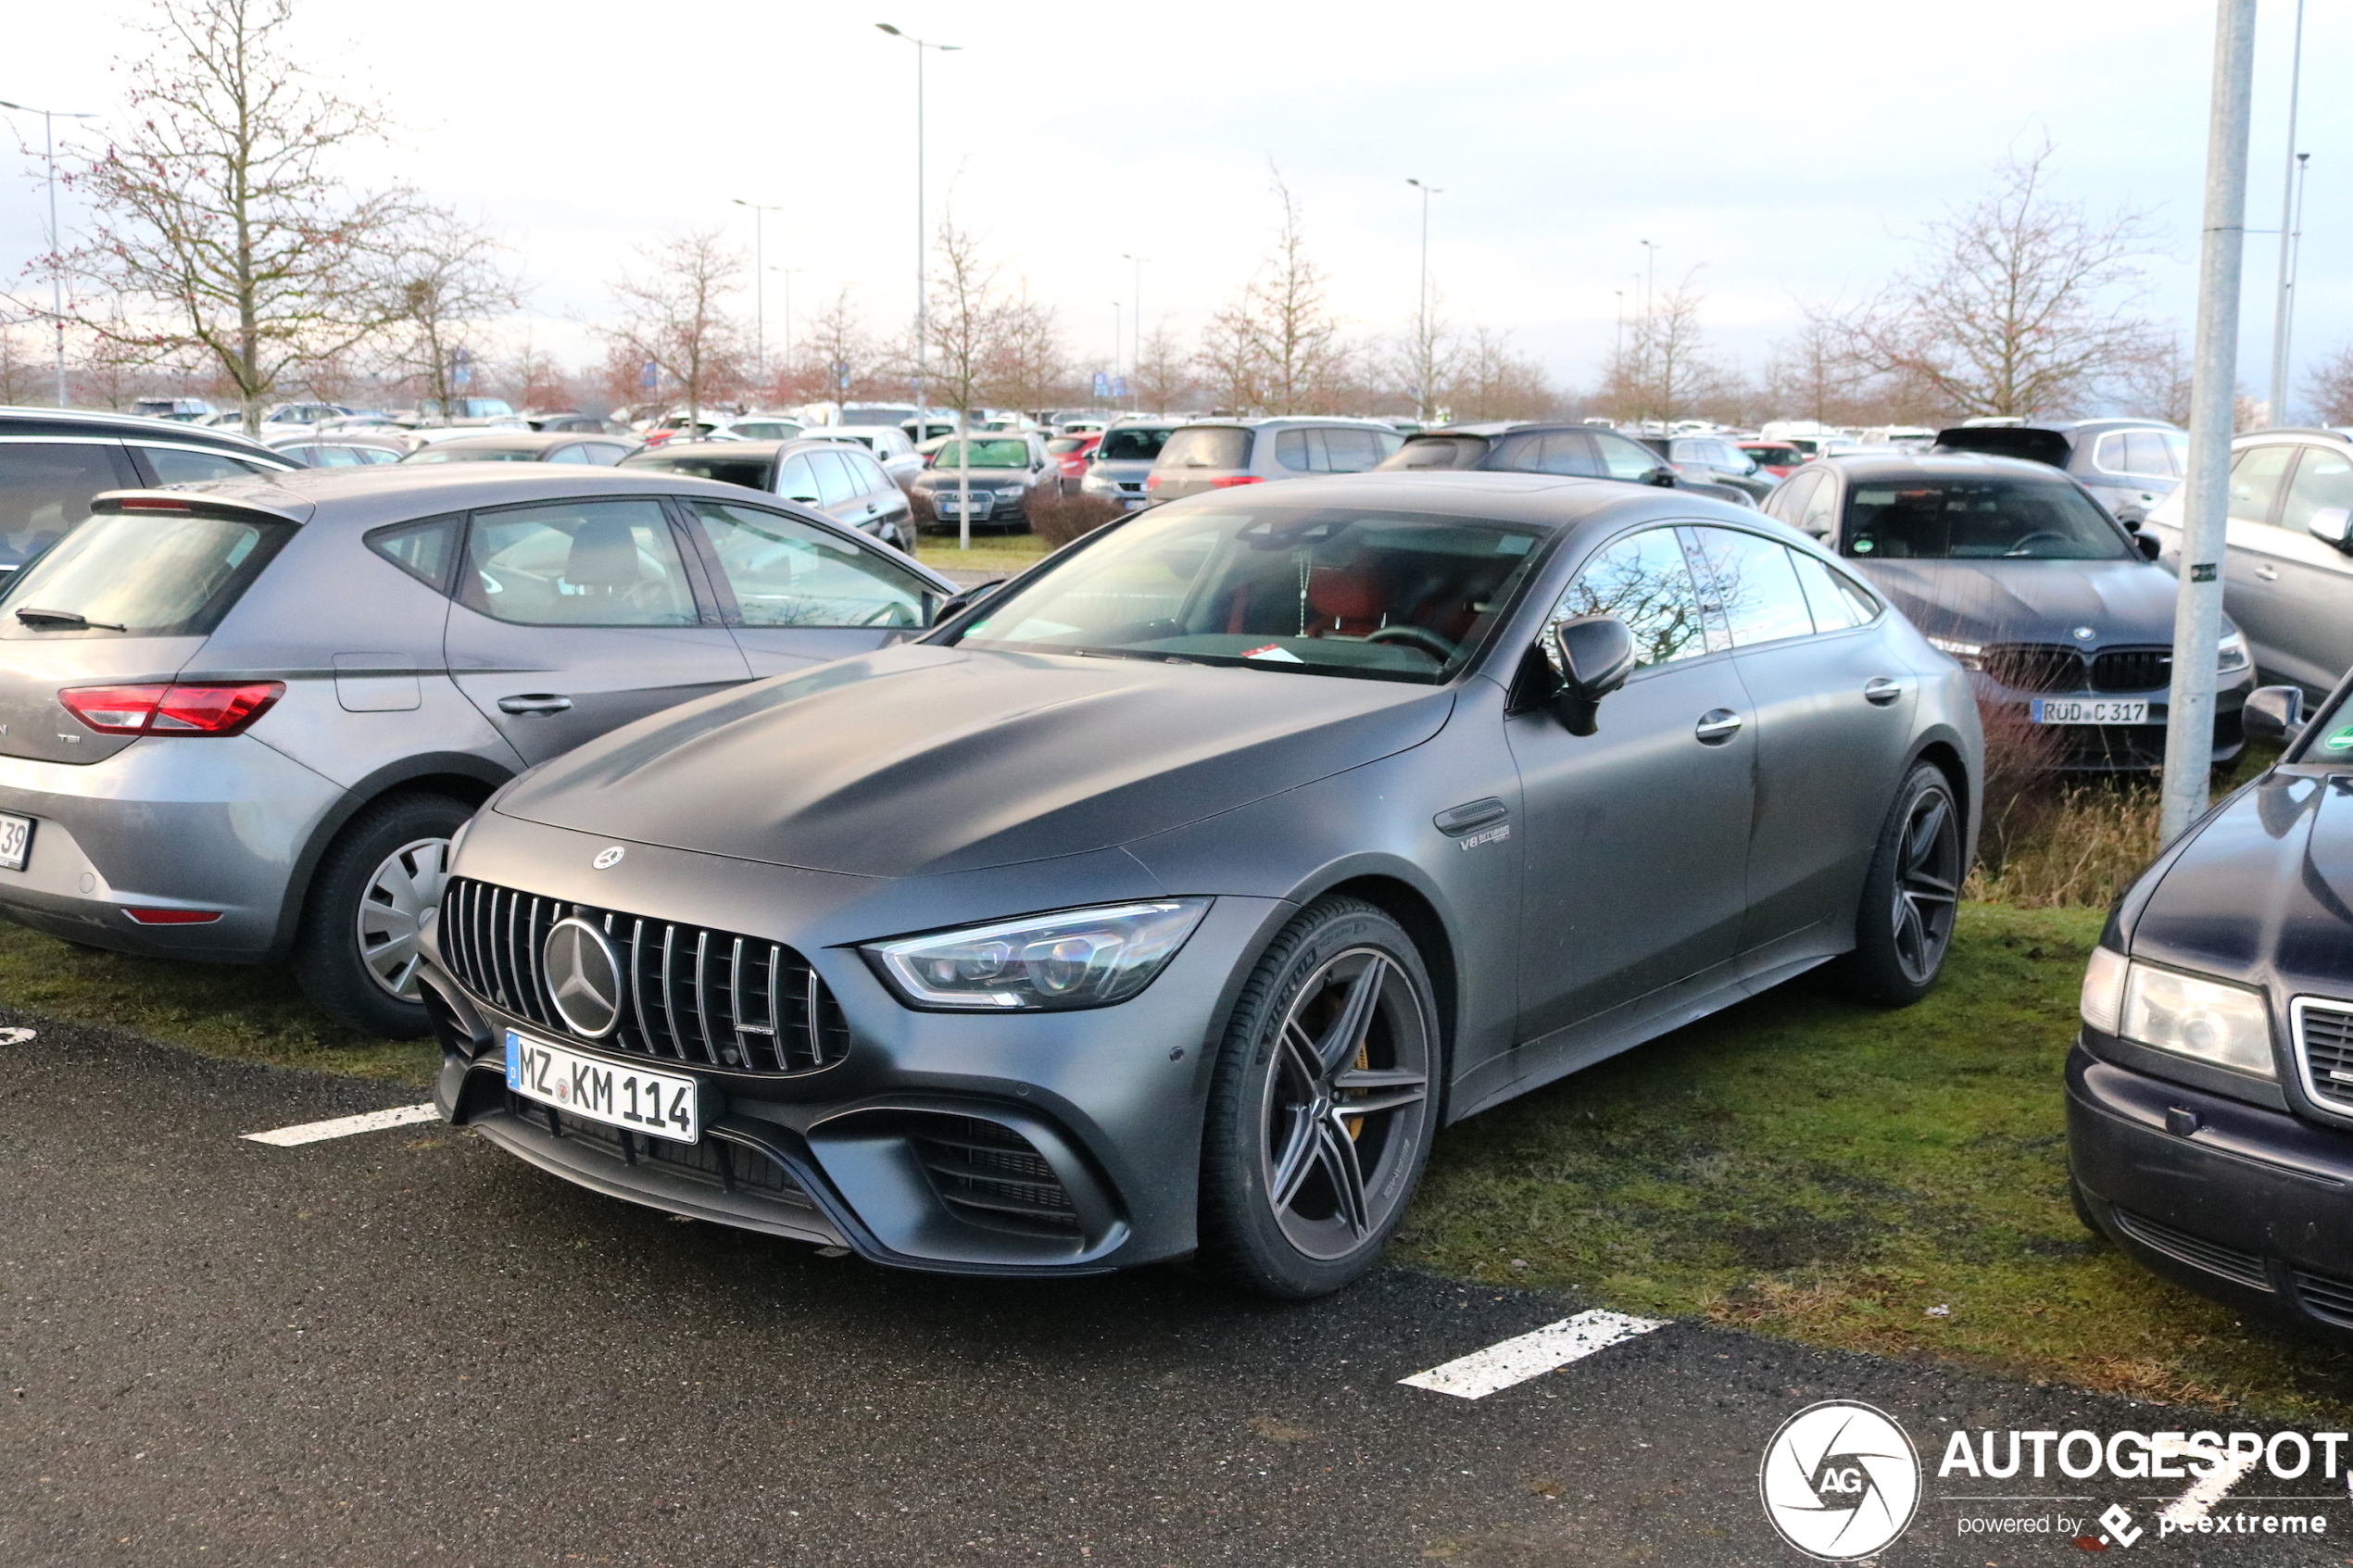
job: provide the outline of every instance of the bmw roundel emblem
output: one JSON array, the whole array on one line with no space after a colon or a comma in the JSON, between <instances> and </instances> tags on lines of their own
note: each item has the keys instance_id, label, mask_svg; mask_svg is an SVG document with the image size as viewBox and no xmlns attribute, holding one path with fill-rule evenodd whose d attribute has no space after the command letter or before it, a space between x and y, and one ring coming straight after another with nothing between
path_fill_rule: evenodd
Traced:
<instances>
[{"instance_id":1,"label":"bmw roundel emblem","mask_svg":"<svg viewBox=\"0 0 2353 1568\"><path fill-rule=\"evenodd\" d=\"M592 859L592 868L598 870L609 869L617 864L624 858L625 848L621 846L609 846L598 853Z\"/></svg>"},{"instance_id":2,"label":"bmw roundel emblem","mask_svg":"<svg viewBox=\"0 0 2353 1568\"><path fill-rule=\"evenodd\" d=\"M604 933L585 921L575 917L558 922L543 943L542 962L549 999L560 1017L578 1036L598 1039L612 1030L620 1020L623 997L622 971L618 956Z\"/></svg>"},{"instance_id":3,"label":"bmw roundel emblem","mask_svg":"<svg viewBox=\"0 0 2353 1568\"><path fill-rule=\"evenodd\" d=\"M2088 626L2078 626L2072 630L2072 636L2079 641L2090 641L2095 637L2095 628Z\"/></svg>"}]
</instances>

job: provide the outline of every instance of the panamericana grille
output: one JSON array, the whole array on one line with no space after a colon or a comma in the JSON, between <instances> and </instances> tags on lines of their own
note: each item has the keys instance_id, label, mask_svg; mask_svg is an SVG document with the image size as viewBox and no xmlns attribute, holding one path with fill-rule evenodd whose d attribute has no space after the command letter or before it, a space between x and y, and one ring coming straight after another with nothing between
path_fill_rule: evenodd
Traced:
<instances>
[{"instance_id":1,"label":"panamericana grille","mask_svg":"<svg viewBox=\"0 0 2353 1568\"><path fill-rule=\"evenodd\" d=\"M2314 1097L2331 1108L2353 1113L2353 1007L2334 1007L2307 1001L2295 1009L2296 1045L2308 1070L2308 1081Z\"/></svg>"},{"instance_id":2,"label":"panamericana grille","mask_svg":"<svg viewBox=\"0 0 2353 1568\"><path fill-rule=\"evenodd\" d=\"M804 959L790 947L755 937L654 920L521 892L468 878L451 878L444 895L439 938L441 952L460 983L481 1001L526 1020L560 1038L577 1038L553 1009L542 970L542 953L549 932L563 919L578 917L603 931L621 960L625 983L619 1025L595 1045L650 1058L765 1073L804 1073L838 1061L849 1052L849 1031L837 1002Z\"/></svg>"},{"instance_id":3,"label":"panamericana grille","mask_svg":"<svg viewBox=\"0 0 2353 1568\"><path fill-rule=\"evenodd\" d=\"M2294 1276L2297 1295L2305 1309L2314 1316L2343 1327L2353 1327L2353 1283L2296 1270Z\"/></svg>"},{"instance_id":4,"label":"panamericana grille","mask_svg":"<svg viewBox=\"0 0 2353 1568\"><path fill-rule=\"evenodd\" d=\"M2267 1291L2272 1288L2267 1266L2261 1257L2208 1242L2117 1208L2113 1211L2119 1226L2143 1245L2200 1269L2253 1288Z\"/></svg>"},{"instance_id":5,"label":"panamericana grille","mask_svg":"<svg viewBox=\"0 0 2353 1568\"><path fill-rule=\"evenodd\" d=\"M1076 1236L1081 1224L1067 1193L1050 1164L1027 1140L1010 1127L980 1118L926 1113L918 1119L911 1140L943 1201L965 1220L997 1228Z\"/></svg>"},{"instance_id":6,"label":"panamericana grille","mask_svg":"<svg viewBox=\"0 0 2353 1568\"><path fill-rule=\"evenodd\" d=\"M2129 692L2152 691L2171 684L2171 650L2161 647L2126 647L2101 651L2093 660L2091 683L2094 690L2101 692Z\"/></svg>"},{"instance_id":7,"label":"panamericana grille","mask_svg":"<svg viewBox=\"0 0 2353 1568\"><path fill-rule=\"evenodd\" d=\"M2061 645L2005 644L1984 646L1980 657L1983 671L2012 690L2034 693L2061 693L2085 690L2087 675L2084 659L2075 648Z\"/></svg>"}]
</instances>

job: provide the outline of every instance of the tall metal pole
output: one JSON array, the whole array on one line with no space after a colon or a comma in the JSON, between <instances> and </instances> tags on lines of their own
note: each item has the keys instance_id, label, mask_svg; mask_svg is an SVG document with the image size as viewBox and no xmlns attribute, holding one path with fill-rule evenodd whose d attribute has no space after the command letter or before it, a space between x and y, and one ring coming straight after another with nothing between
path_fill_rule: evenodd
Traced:
<instances>
[{"instance_id":1,"label":"tall metal pole","mask_svg":"<svg viewBox=\"0 0 2353 1568\"><path fill-rule=\"evenodd\" d=\"M2243 259L2256 0L2218 0L2187 472L2160 816L2161 836L2170 842L2198 818L2208 805L2225 535Z\"/></svg>"},{"instance_id":2,"label":"tall metal pole","mask_svg":"<svg viewBox=\"0 0 2353 1568\"><path fill-rule=\"evenodd\" d=\"M2289 390L2288 353L2293 258L2292 233L2299 160L2296 151L2304 0L2296 0L2283 186L2269 407L2269 423L2274 426L2288 423L2286 410Z\"/></svg>"},{"instance_id":3,"label":"tall metal pole","mask_svg":"<svg viewBox=\"0 0 2353 1568\"><path fill-rule=\"evenodd\" d=\"M1129 358L1131 412L1140 412L1139 391L1134 372L1140 364L1140 341L1142 315L1140 296L1140 280L1141 267L1151 258L1123 253L1123 258L1130 260L1133 265L1133 281L1130 298L1132 351Z\"/></svg>"},{"instance_id":4,"label":"tall metal pole","mask_svg":"<svg viewBox=\"0 0 2353 1568\"><path fill-rule=\"evenodd\" d=\"M1442 192L1409 176L1406 182L1422 193L1419 279L1417 294L1416 375L1417 420L1427 420L1429 397L1428 383L1433 366L1434 353L1429 334L1428 248L1429 198Z\"/></svg>"},{"instance_id":5,"label":"tall metal pole","mask_svg":"<svg viewBox=\"0 0 2353 1568\"><path fill-rule=\"evenodd\" d=\"M793 320L791 277L804 270L780 268L776 270L784 279L784 358L786 375L791 373L793 362Z\"/></svg>"},{"instance_id":6,"label":"tall metal pole","mask_svg":"<svg viewBox=\"0 0 2353 1568\"><path fill-rule=\"evenodd\" d=\"M915 130L916 135L916 302L913 396L920 426L926 410L925 392L927 376L927 262L928 236L925 215L925 154L924 56L926 51L955 52L963 46L928 42L906 33L891 23L875 23L878 30L913 44L916 54ZM968 522L962 531L964 548L969 546ZM958 429L963 428L960 412Z\"/></svg>"},{"instance_id":7,"label":"tall metal pole","mask_svg":"<svg viewBox=\"0 0 2353 1568\"><path fill-rule=\"evenodd\" d=\"M1116 378L1120 373L1121 349L1123 343L1122 302L1114 299L1113 304L1114 315L1114 330L1110 370L1113 377Z\"/></svg>"},{"instance_id":8,"label":"tall metal pole","mask_svg":"<svg viewBox=\"0 0 2353 1568\"><path fill-rule=\"evenodd\" d=\"M764 345L764 217L767 212L786 210L782 206L765 206L737 198L731 198L733 204L748 207L755 213L755 263L756 378L765 388L766 377Z\"/></svg>"},{"instance_id":9,"label":"tall metal pole","mask_svg":"<svg viewBox=\"0 0 2353 1568\"><path fill-rule=\"evenodd\" d=\"M61 248L55 166L54 118L84 119L97 118L94 112L57 111L0 100L0 108L42 114L44 124L44 151L55 345L56 407L69 407L65 357L65 335L62 308L62 277Z\"/></svg>"}]
</instances>

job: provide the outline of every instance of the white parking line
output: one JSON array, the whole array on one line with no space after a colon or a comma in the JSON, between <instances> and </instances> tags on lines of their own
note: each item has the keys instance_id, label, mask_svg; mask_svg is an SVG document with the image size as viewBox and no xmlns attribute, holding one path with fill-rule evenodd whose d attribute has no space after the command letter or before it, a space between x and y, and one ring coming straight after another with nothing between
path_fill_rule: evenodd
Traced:
<instances>
[{"instance_id":1,"label":"white parking line","mask_svg":"<svg viewBox=\"0 0 2353 1568\"><path fill-rule=\"evenodd\" d=\"M1596 1309L1587 1311L1401 1380L1401 1384L1475 1400L1570 1363L1622 1341L1666 1326L1665 1323Z\"/></svg>"},{"instance_id":2,"label":"white parking line","mask_svg":"<svg viewBox=\"0 0 2353 1568\"><path fill-rule=\"evenodd\" d=\"M12 1046L26 1043L36 1037L36 1031L29 1028L12 1028L0 1029L0 1046Z\"/></svg>"},{"instance_id":3,"label":"white parking line","mask_svg":"<svg viewBox=\"0 0 2353 1568\"><path fill-rule=\"evenodd\" d=\"M2178 1529L2195 1528L2198 1521L2208 1518L2213 1507L2260 1462L2260 1450L2252 1453L2232 1452L2162 1510L2158 1517ZM2156 1449L2159 1457L2199 1457L2186 1443L2168 1437L2160 1440ZM2348 1477L2348 1486L2353 1487L2353 1476Z\"/></svg>"},{"instance_id":4,"label":"white parking line","mask_svg":"<svg viewBox=\"0 0 2353 1568\"><path fill-rule=\"evenodd\" d=\"M435 1120L440 1114L434 1104L424 1103L281 1128L241 1135L244 1139L278 1147L290 1147Z\"/></svg>"}]
</instances>

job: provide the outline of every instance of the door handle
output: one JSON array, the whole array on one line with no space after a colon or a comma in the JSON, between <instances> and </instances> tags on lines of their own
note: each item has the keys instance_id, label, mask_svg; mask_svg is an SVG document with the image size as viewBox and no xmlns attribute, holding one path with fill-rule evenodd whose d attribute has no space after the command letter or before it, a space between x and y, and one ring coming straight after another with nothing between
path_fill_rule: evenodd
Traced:
<instances>
[{"instance_id":1,"label":"door handle","mask_svg":"<svg viewBox=\"0 0 2353 1568\"><path fill-rule=\"evenodd\" d=\"M1892 704L1899 698L1904 689L1900 682L1885 677L1875 677L1867 682L1864 690L1865 698L1873 705L1885 706Z\"/></svg>"},{"instance_id":2,"label":"door handle","mask_svg":"<svg viewBox=\"0 0 2353 1568\"><path fill-rule=\"evenodd\" d=\"M1729 741L1741 730L1743 721L1740 716L1729 709L1718 709L1708 711L1700 718L1695 726L1694 734L1702 744L1718 745Z\"/></svg>"},{"instance_id":3,"label":"door handle","mask_svg":"<svg viewBox=\"0 0 2353 1568\"><path fill-rule=\"evenodd\" d=\"M571 709L573 705L570 696L555 694L524 694L499 698L496 706L503 712L511 715L552 716Z\"/></svg>"},{"instance_id":4,"label":"door handle","mask_svg":"<svg viewBox=\"0 0 2353 1568\"><path fill-rule=\"evenodd\" d=\"M2266 582L2277 582L2279 575L2278 568L2271 562L2259 562L2255 568L2255 575L2260 580Z\"/></svg>"}]
</instances>

